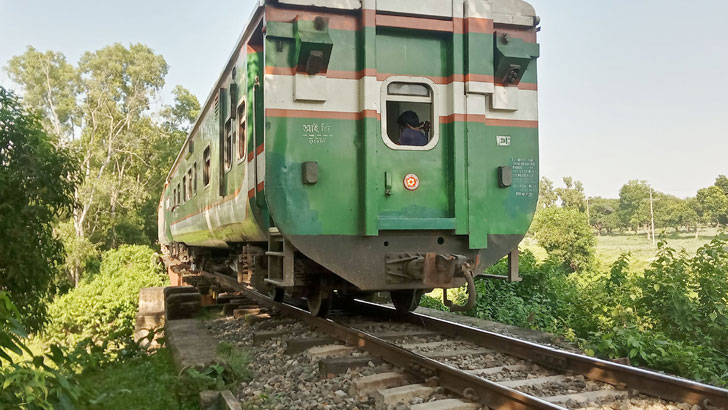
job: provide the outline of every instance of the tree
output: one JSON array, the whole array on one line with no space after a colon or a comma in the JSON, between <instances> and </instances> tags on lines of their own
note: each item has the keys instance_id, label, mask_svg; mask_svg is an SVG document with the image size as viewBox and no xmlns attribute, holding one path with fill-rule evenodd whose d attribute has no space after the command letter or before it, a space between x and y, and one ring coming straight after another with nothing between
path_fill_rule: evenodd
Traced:
<instances>
[{"instance_id":1,"label":"tree","mask_svg":"<svg viewBox=\"0 0 728 410\"><path fill-rule=\"evenodd\" d=\"M610 233L619 226L617 216L617 212L620 200L600 197L593 197L589 199L589 219L592 226L596 229L598 234L601 234L601 230L606 230L608 234Z\"/></svg>"},{"instance_id":2,"label":"tree","mask_svg":"<svg viewBox=\"0 0 728 410\"><path fill-rule=\"evenodd\" d=\"M586 201L583 186L580 181L574 181L572 177L564 177L563 181L566 187L562 188L557 188L555 191L561 201L562 206L565 208L575 209L581 212L586 211Z\"/></svg>"},{"instance_id":3,"label":"tree","mask_svg":"<svg viewBox=\"0 0 728 410\"><path fill-rule=\"evenodd\" d=\"M537 209L542 209L551 207L555 206L558 196L555 191L553 186L553 182L546 177L542 177L539 184L539 199Z\"/></svg>"},{"instance_id":4,"label":"tree","mask_svg":"<svg viewBox=\"0 0 728 410\"><path fill-rule=\"evenodd\" d=\"M673 227L677 233L681 226L688 227L694 226L697 219L697 214L689 205L687 200L683 200L673 196L658 193L655 203L655 215L656 225L662 228L669 227Z\"/></svg>"},{"instance_id":5,"label":"tree","mask_svg":"<svg viewBox=\"0 0 728 410\"><path fill-rule=\"evenodd\" d=\"M620 225L625 228L633 228L636 232L638 227L646 223L649 217L649 197L651 188L645 181L635 180L631 180L621 187L619 194L619 208L618 213Z\"/></svg>"},{"instance_id":6,"label":"tree","mask_svg":"<svg viewBox=\"0 0 728 410\"><path fill-rule=\"evenodd\" d=\"M53 231L52 224L56 218L72 210L74 189L80 181L77 170L77 161L67 150L54 144L55 140L45 134L40 116L25 110L14 94L0 87L0 291L7 291L15 305L19 307L29 329L36 330L42 325L45 312L44 300L48 293L58 265L63 262L63 246Z\"/></svg>"},{"instance_id":7,"label":"tree","mask_svg":"<svg viewBox=\"0 0 728 410\"><path fill-rule=\"evenodd\" d=\"M719 175L716 179L714 185L719 188L727 195L728 195L728 178L724 175Z\"/></svg>"},{"instance_id":8,"label":"tree","mask_svg":"<svg viewBox=\"0 0 728 410\"><path fill-rule=\"evenodd\" d=\"M544 209L536 214L532 227L534 235L540 245L555 259L574 271L580 271L592 266L594 259L596 240L589 225L585 214L575 209L554 207Z\"/></svg>"},{"instance_id":9,"label":"tree","mask_svg":"<svg viewBox=\"0 0 728 410\"><path fill-rule=\"evenodd\" d=\"M117 43L93 52L84 53L75 69L67 64L62 54L54 52L39 53L30 47L22 56L13 58L16 63L7 69L29 94L44 96L69 96L63 100L76 105L67 111L74 113L75 135L70 144L80 158L81 173L86 177L74 194L77 204L72 213L72 233L64 223L57 226L63 235L68 257L64 265L72 282L77 283L84 268L99 252L123 244L151 244L157 239L156 210L159 196L168 169L177 154L191 124L199 112L199 104L193 95L180 86L174 89L175 103L155 111L152 102L157 100L168 68L164 58L143 44L133 44L127 47ZM76 76L58 77L57 81L46 82L45 77L34 74L43 58L51 62L52 71L75 72ZM48 98L30 98L26 103L44 113L49 124L55 123L55 115ZM65 117L58 115L62 124ZM76 82L73 88L67 84Z\"/></svg>"},{"instance_id":10,"label":"tree","mask_svg":"<svg viewBox=\"0 0 728 410\"><path fill-rule=\"evenodd\" d=\"M698 190L696 198L700 208L700 212L699 213L705 223L716 224L728 224L728 196L718 186L714 185L709 187Z\"/></svg>"},{"instance_id":11,"label":"tree","mask_svg":"<svg viewBox=\"0 0 728 410\"><path fill-rule=\"evenodd\" d=\"M77 70L67 62L65 56L61 53L50 51L43 53L38 51L29 45L24 54L10 59L8 63L7 70L11 79L23 87L24 103L44 113L46 129L57 136L62 137L64 142L69 141L73 134L73 129L80 121L77 103L78 88L80 79Z\"/></svg>"}]
</instances>

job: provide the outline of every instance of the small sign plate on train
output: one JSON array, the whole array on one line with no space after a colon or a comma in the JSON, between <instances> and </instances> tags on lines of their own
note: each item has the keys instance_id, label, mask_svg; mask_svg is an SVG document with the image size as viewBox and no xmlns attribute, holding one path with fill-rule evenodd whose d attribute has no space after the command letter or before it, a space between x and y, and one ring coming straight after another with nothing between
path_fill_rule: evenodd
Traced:
<instances>
[{"instance_id":1,"label":"small sign plate on train","mask_svg":"<svg viewBox=\"0 0 728 410\"><path fill-rule=\"evenodd\" d=\"M511 137L509 136L496 136L496 141L498 146L510 146L511 144Z\"/></svg>"}]
</instances>

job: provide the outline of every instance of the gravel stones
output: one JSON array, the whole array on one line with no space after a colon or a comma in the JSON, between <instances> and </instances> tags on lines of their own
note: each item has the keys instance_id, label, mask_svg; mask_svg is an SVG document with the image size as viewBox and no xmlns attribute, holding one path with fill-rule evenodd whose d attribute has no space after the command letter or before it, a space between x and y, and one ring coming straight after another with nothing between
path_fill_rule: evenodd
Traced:
<instances>
[{"instance_id":1,"label":"gravel stones","mask_svg":"<svg viewBox=\"0 0 728 410\"><path fill-rule=\"evenodd\" d=\"M354 377L393 370L389 364L353 370L329 379L320 379L317 364L307 358L305 352L289 356L284 353L285 344L279 339L272 339L259 346L253 346L252 333L257 330L257 324L249 324L244 321L226 318L205 322L216 338L238 345L250 354L250 369L253 379L248 382L242 382L237 388L236 394L243 404L243 408L258 409L361 409L374 409L374 398L368 395L354 396L349 394ZM266 330L288 331L299 337L323 336L298 323L290 324L276 326L266 325Z\"/></svg>"}]
</instances>

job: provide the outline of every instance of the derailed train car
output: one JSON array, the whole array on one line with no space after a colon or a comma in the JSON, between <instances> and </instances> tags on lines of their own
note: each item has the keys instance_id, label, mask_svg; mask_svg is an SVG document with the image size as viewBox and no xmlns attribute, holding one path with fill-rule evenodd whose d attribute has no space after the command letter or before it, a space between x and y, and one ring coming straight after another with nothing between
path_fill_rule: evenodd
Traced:
<instances>
[{"instance_id":1,"label":"derailed train car","mask_svg":"<svg viewBox=\"0 0 728 410\"><path fill-rule=\"evenodd\" d=\"M530 4L520 0L261 0L169 173L159 206L159 239L166 253L191 263L191 268L232 275L279 299L286 293L305 297L313 313L325 315L333 299L389 290L398 310L414 309L424 289L459 287L508 254L516 266L517 248L532 219L539 195L536 61L540 51L536 38L539 20Z\"/></svg>"}]
</instances>

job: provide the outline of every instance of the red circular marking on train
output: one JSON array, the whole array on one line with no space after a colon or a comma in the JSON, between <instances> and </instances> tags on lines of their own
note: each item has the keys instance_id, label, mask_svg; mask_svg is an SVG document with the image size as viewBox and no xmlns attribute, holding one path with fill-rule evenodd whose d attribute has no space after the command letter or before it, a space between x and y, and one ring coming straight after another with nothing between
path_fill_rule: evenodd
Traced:
<instances>
[{"instance_id":1,"label":"red circular marking on train","mask_svg":"<svg viewBox=\"0 0 728 410\"><path fill-rule=\"evenodd\" d=\"M416 190L419 186L420 181L416 174L410 173L405 176L403 182L406 189L411 191Z\"/></svg>"}]
</instances>

